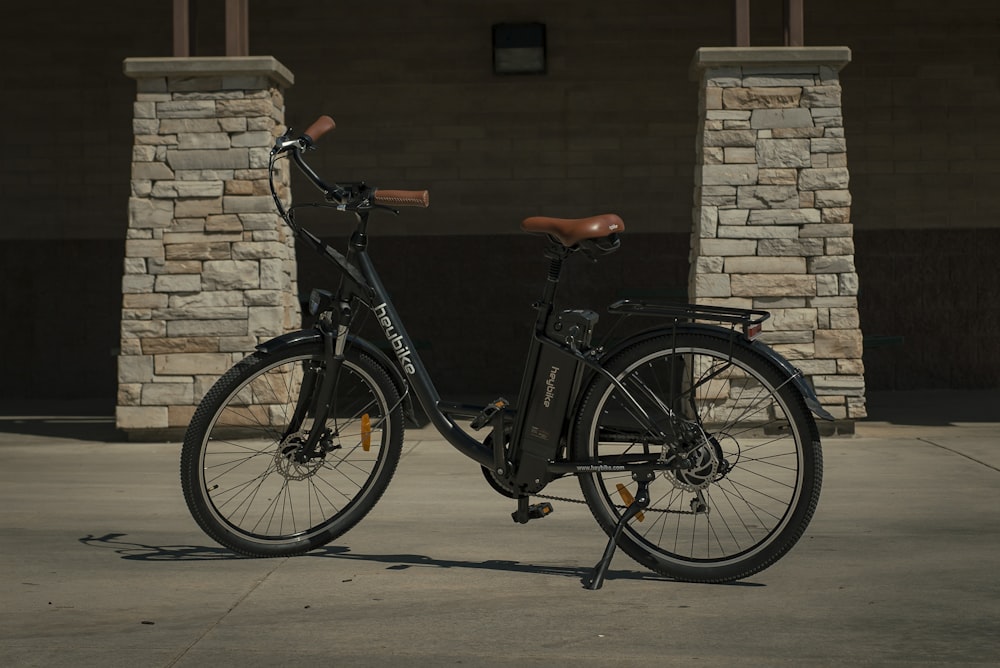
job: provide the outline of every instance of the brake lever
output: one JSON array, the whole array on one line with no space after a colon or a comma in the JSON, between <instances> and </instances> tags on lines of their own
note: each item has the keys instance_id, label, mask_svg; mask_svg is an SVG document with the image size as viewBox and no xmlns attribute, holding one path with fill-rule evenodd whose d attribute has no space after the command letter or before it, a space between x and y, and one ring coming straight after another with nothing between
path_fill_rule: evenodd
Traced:
<instances>
[{"instance_id":1,"label":"brake lever","mask_svg":"<svg viewBox=\"0 0 1000 668\"><path fill-rule=\"evenodd\" d=\"M400 210L390 206L382 204L373 204L369 207L375 209L381 209L389 211L395 215L399 215L401 213Z\"/></svg>"},{"instance_id":2,"label":"brake lever","mask_svg":"<svg viewBox=\"0 0 1000 668\"><path fill-rule=\"evenodd\" d=\"M316 148L308 144L300 138L289 138L292 133L292 129L289 125L285 133L276 138L273 146L270 152L272 156L282 153L294 147L300 150L307 149Z\"/></svg>"}]
</instances>

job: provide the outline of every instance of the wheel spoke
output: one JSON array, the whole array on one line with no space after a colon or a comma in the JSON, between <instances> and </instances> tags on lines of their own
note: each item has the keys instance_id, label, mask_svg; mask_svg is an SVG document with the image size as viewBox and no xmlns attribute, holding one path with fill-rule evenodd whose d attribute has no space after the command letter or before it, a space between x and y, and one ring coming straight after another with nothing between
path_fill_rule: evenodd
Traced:
<instances>
[{"instance_id":1,"label":"wheel spoke","mask_svg":"<svg viewBox=\"0 0 1000 668\"><path fill-rule=\"evenodd\" d=\"M245 554L273 555L298 553L328 541L351 527L367 513L387 486L400 455L402 440L402 418L398 395L386 371L356 353L349 353L337 377L327 424L314 424L310 405L301 403L299 424L289 430L289 422L296 413L306 364L318 369L323 357L321 346L314 352L288 354L272 361L255 354L226 374L210 391L193 419L182 452L182 477L186 499L195 519L209 535L228 547ZM374 427L362 448L361 417Z\"/></svg>"},{"instance_id":2,"label":"wheel spoke","mask_svg":"<svg viewBox=\"0 0 1000 668\"><path fill-rule=\"evenodd\" d=\"M649 341L626 350L608 364L661 431L675 440L664 447L660 464L675 467L661 471L650 488L651 501L641 522L633 518L619 541L620 546L645 564L652 560L660 572L685 579L723 581L761 570L787 551L805 528L819 495L819 440L809 431L812 420L789 380L755 353L720 339L692 334ZM610 463L622 455L651 450L643 428L632 416L637 413L607 381L595 380L585 396L574 444L576 458ZM588 473L579 477L586 500L605 529L611 531L625 509L615 488L622 483L635 490L629 473Z\"/></svg>"}]
</instances>

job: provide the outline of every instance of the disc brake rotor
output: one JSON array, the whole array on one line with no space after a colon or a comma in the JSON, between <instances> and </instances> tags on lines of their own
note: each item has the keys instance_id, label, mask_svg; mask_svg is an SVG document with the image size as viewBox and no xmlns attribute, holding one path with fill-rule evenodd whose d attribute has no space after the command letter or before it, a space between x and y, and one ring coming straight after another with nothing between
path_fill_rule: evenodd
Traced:
<instances>
[{"instance_id":1,"label":"disc brake rotor","mask_svg":"<svg viewBox=\"0 0 1000 668\"><path fill-rule=\"evenodd\" d=\"M708 443L689 454L690 468L678 469L668 473L672 479L674 486L685 491L695 492L706 488L716 480L719 469L719 459L715 452L715 448Z\"/></svg>"},{"instance_id":2,"label":"disc brake rotor","mask_svg":"<svg viewBox=\"0 0 1000 668\"><path fill-rule=\"evenodd\" d=\"M325 453L312 456L304 461L300 461L299 453L308 439L308 433L300 431L284 439L275 452L274 458L277 471L287 480L301 481L314 475L325 464Z\"/></svg>"}]
</instances>

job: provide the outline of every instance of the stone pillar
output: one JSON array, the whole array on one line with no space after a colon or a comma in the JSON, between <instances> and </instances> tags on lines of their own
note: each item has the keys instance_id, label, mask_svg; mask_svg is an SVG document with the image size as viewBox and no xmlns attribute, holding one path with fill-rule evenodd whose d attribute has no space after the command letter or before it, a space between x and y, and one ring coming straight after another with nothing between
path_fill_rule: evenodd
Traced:
<instances>
[{"instance_id":1,"label":"stone pillar","mask_svg":"<svg viewBox=\"0 0 1000 668\"><path fill-rule=\"evenodd\" d=\"M272 57L234 58L135 58L124 61L124 73L138 81L134 107L131 193L124 265L121 345L118 368L117 426L133 438L180 431L186 426L198 401L220 374L251 351L257 343L299 326L293 238L275 211L267 180L268 154L275 137L284 130L284 89L292 84L292 74ZM288 196L288 167L282 160L279 195Z\"/></svg>"},{"instance_id":2,"label":"stone pillar","mask_svg":"<svg viewBox=\"0 0 1000 668\"><path fill-rule=\"evenodd\" d=\"M854 420L865 416L862 340L857 304L858 276L855 269L847 157L838 72L851 60L848 47L699 48L691 72L700 82L700 111L689 293L696 303L767 309L773 313L762 338L808 375L822 404L837 418L840 432L852 432Z\"/></svg>"}]
</instances>

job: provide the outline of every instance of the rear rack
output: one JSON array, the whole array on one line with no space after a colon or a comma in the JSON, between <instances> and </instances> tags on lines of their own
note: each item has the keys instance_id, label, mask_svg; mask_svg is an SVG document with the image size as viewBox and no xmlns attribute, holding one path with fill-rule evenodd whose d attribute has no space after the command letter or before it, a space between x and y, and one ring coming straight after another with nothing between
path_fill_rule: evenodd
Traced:
<instances>
[{"instance_id":1,"label":"rear rack","mask_svg":"<svg viewBox=\"0 0 1000 668\"><path fill-rule=\"evenodd\" d=\"M662 304L622 299L611 304L608 308L609 313L671 318L675 321L709 321L739 326L746 338L752 340L762 332L762 325L771 315L768 311L692 304Z\"/></svg>"}]
</instances>

